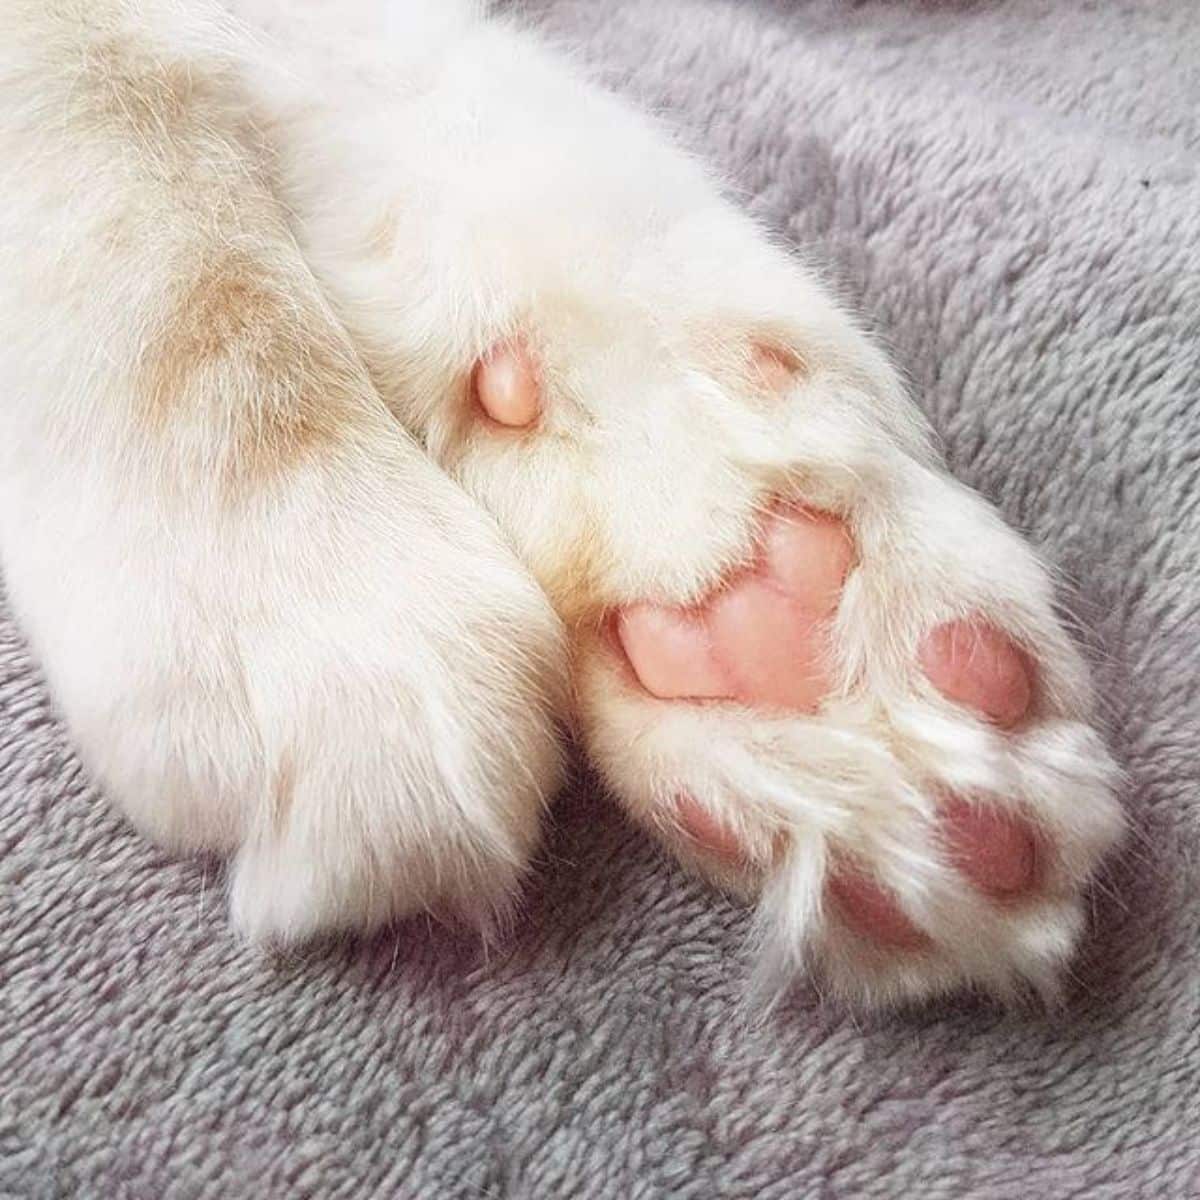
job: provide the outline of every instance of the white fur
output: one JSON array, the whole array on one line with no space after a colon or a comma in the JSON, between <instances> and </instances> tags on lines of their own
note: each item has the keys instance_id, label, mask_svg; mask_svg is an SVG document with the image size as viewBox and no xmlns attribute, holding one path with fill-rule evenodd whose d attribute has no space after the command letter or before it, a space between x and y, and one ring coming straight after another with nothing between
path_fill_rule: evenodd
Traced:
<instances>
[{"instance_id":1,"label":"white fur","mask_svg":"<svg viewBox=\"0 0 1200 1200\"><path fill-rule=\"evenodd\" d=\"M0 24L0 157L6 201L0 214L0 372L0 535L8 587L87 763L142 830L174 848L214 847L235 854L231 899L236 923L249 934L292 939L330 928L367 926L437 903L483 920L508 901L535 841L542 803L558 784L559 754L552 713L563 683L562 634L547 604L483 515L409 443L387 414L320 296L262 180L261 148L247 142L228 46L212 17L193 6L65 2L9 5ZM341 362L278 380L263 365L255 331L226 331L218 365L156 426L134 386L182 276L232 255L293 313L301 358L310 345L331 345ZM270 401L284 408L296 400L289 390L335 384L351 398L339 435L320 451L255 480L229 430L258 421L270 457ZM188 114L151 108L171 63L182 63L195 90Z\"/></svg>"},{"instance_id":2,"label":"white fur","mask_svg":"<svg viewBox=\"0 0 1200 1200\"><path fill-rule=\"evenodd\" d=\"M778 250L652 122L598 89L535 38L464 3L240 0L228 6L260 31L237 42L237 70L276 155L271 174L303 252L388 407L498 523L571 625L578 700L574 714L586 748L629 812L687 860L673 800L685 788L742 835L761 865L719 881L759 895L765 974L777 980L811 959L844 991L891 998L973 981L1006 992L1022 979L1050 992L1081 928L1080 888L1120 831L1112 764L1089 723L1091 699L1083 663L1053 615L1048 577L1026 545L940 467L923 423L889 366L802 264ZM118 293L127 272L147 291L135 305L67 317L61 304L35 308L10 284L0 311L24 331L5 355L6 382L39 398L19 413L0 412L19 460L5 480L3 546L11 584L81 744L142 825L178 841L244 844L236 907L246 928L301 931L334 921L370 920L429 901L471 846L504 892L529 842L529 815L555 775L544 713L555 704L556 632L529 587L451 487L384 426L364 379L362 451L287 482L287 496L215 518L201 479L164 478L163 462L132 464L119 394L168 258L147 250L118 265L97 261L80 214L57 200L88 153L102 176L111 146L70 147L5 129L5 160L24 193L3 238L24 281L61 269L61 253L28 248L50 209L74 260L70 278ZM630 601L692 602L746 557L765 503L782 493L845 515L861 556L840 609L836 642L842 684L817 718L658 702L631 688L594 626L598 610ZM981 613L1033 651L1040 665L1037 721L1006 738L940 699L914 666L919 638L941 620ZM1056 845L1044 900L1004 911L979 899L939 857L931 820L940 788L1023 811ZM936 952L903 959L864 948L821 903L833 855L865 861L897 894L907 915L936 939ZM535 433L499 432L471 423L467 382L473 362L494 342L520 332L538 351L548 402ZM264 793L286 747L303 767L314 824L262 852ZM806 367L791 396L771 401L748 387L746 367L756 340L788 348ZM380 845L422 880L380 907L365 899L364 847ZM104 412L54 442L44 423L103 399ZM305 290L312 286L292 248L278 238L265 249ZM275 896L282 876L306 879L303 921ZM586 595L565 579L583 544L592 549ZM186 51L189 23L178 11L163 33ZM95 627L112 640L103 654L74 631ZM51 554L35 532L40 520L63 534ZM431 510L456 528L453 543L429 528ZM225 796L215 837L207 793ZM55 328L50 366L35 331ZM328 536L305 543L317 508ZM763 865L781 833L785 851L770 871ZM61 100L62 85L16 106ZM68 373L61 364L87 355L94 365ZM110 181L106 203L133 200ZM342 717L330 697L355 696ZM413 701L397 722L395 696Z\"/></svg>"}]
</instances>

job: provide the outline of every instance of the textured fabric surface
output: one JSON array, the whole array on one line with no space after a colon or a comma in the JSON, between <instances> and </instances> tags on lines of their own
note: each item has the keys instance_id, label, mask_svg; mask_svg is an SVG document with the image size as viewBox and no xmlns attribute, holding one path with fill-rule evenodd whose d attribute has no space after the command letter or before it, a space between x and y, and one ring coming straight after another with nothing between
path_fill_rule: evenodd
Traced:
<instances>
[{"instance_id":1,"label":"textured fabric surface","mask_svg":"<svg viewBox=\"0 0 1200 1200\"><path fill-rule=\"evenodd\" d=\"M987 1197L1177 1198L1200 1196L1200 898L1200 563L1200 20L1192 0L963 0L906 4L688 0L551 0L527 5L624 88L671 112L782 236L811 247L896 350L961 476L993 498L1063 566L1091 641L1136 832L1095 901L1095 927L1065 1014L1005 1014L975 1002L855 1021L802 989L761 1029L741 1020L747 914L666 866L585 779L560 803L523 924L486 961L470 940L418 921L364 944L326 945L282 961L247 954L228 933L215 863L173 861L142 842L107 809L79 768L15 628L0 614L0 1196L191 1197Z\"/></svg>"}]
</instances>

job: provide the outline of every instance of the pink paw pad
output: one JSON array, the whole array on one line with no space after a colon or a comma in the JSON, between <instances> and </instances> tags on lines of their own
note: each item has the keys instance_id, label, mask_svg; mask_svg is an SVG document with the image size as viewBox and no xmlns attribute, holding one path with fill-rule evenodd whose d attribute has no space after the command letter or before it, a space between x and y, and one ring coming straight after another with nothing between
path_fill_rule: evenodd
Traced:
<instances>
[{"instance_id":1,"label":"pink paw pad","mask_svg":"<svg viewBox=\"0 0 1200 1200\"><path fill-rule=\"evenodd\" d=\"M765 343L761 343L754 346L751 357L752 374L756 383L769 392L776 394L783 394L792 388L802 370L802 364L798 358L789 351Z\"/></svg>"},{"instance_id":2,"label":"pink paw pad","mask_svg":"<svg viewBox=\"0 0 1200 1200\"><path fill-rule=\"evenodd\" d=\"M758 706L813 712L832 686L828 668L828 622L836 611L843 583L854 553L845 525L833 516L778 505L767 521L758 557L752 566L692 610L643 604L626 607L617 615L617 637L639 681L650 694L662 699L726 699Z\"/></svg>"},{"instance_id":3,"label":"pink paw pad","mask_svg":"<svg viewBox=\"0 0 1200 1200\"><path fill-rule=\"evenodd\" d=\"M747 856L743 847L736 834L689 795L683 794L676 800L676 818L686 834L706 852L727 865L736 867L745 863Z\"/></svg>"},{"instance_id":4,"label":"pink paw pad","mask_svg":"<svg viewBox=\"0 0 1200 1200\"><path fill-rule=\"evenodd\" d=\"M944 807L941 817L941 835L950 861L978 890L995 899L1015 898L1027 892L1035 885L1037 868L1035 839L1028 825L1013 814L991 808L973 805L954 797Z\"/></svg>"},{"instance_id":5,"label":"pink paw pad","mask_svg":"<svg viewBox=\"0 0 1200 1200\"><path fill-rule=\"evenodd\" d=\"M521 341L495 345L475 366L472 383L474 397L482 410L493 421L508 428L524 428L534 423L540 413L540 385L537 364L530 349Z\"/></svg>"},{"instance_id":6,"label":"pink paw pad","mask_svg":"<svg viewBox=\"0 0 1200 1200\"><path fill-rule=\"evenodd\" d=\"M931 940L905 916L896 901L886 889L868 876L852 869L834 874L828 885L828 895L846 924L856 933L878 944L897 950L918 950L928 946Z\"/></svg>"},{"instance_id":7,"label":"pink paw pad","mask_svg":"<svg viewBox=\"0 0 1200 1200\"><path fill-rule=\"evenodd\" d=\"M950 700L975 710L997 726L1007 729L1018 725L1029 709L1033 695L1030 665L1026 656L1008 637L989 625L960 619L938 626L925 639L919 651L920 663L930 681Z\"/></svg>"}]
</instances>

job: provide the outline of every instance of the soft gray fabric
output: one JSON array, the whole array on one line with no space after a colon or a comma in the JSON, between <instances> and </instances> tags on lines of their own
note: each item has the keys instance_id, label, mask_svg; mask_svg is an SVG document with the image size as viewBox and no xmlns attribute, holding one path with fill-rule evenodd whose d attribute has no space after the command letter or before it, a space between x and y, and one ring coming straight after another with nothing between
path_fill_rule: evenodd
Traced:
<instances>
[{"instance_id":1,"label":"soft gray fabric","mask_svg":"<svg viewBox=\"0 0 1200 1200\"><path fill-rule=\"evenodd\" d=\"M1192 0L721 3L717 0L554 0L530 5L626 88L673 112L778 230L815 248L897 351L962 476L997 500L1076 580L1136 824L1136 842L1110 873L1067 1013L1007 1016L981 1004L853 1021L803 991L762 1030L739 1022L747 914L672 870L586 785L561 804L523 925L486 963L470 941L417 922L364 945L317 948L290 961L260 961L233 943L220 902L216 864L174 861L143 843L109 812L82 775L14 629L0 620L0 1195L126 1197L781 1197L1192 1198L1200 1194L1199 733L1200 384L1200 19Z\"/></svg>"}]
</instances>

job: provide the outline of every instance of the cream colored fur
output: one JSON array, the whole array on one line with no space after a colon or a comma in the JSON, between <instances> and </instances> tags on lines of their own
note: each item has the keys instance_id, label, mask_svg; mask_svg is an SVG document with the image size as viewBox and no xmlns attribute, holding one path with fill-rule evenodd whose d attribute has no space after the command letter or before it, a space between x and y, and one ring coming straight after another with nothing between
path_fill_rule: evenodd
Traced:
<instances>
[{"instance_id":1,"label":"cream colored fur","mask_svg":"<svg viewBox=\"0 0 1200 1200\"><path fill-rule=\"evenodd\" d=\"M140 828L169 846L231 851L233 916L248 933L293 938L335 927L364 927L441 902L483 918L509 899L536 837L541 807L560 777L553 716L564 683L560 625L487 518L415 448L390 418L299 254L270 186L271 162L253 132L229 46L208 15L161 4L42 0L7 6L0 25L0 157L6 201L0 214L3 402L0 406L0 531L7 585L87 762Z\"/></svg>"},{"instance_id":2,"label":"cream colored fur","mask_svg":"<svg viewBox=\"0 0 1200 1200\"><path fill-rule=\"evenodd\" d=\"M509 897L534 841L539 807L558 779L553 715L570 716L590 757L633 817L721 883L758 896L763 977L774 985L811 963L844 992L888 999L973 982L1006 993L1022 980L1050 993L1082 929L1081 888L1120 831L1112 764L1091 726L1087 671L1054 614L1048 573L982 501L949 479L895 373L804 264L775 247L662 132L530 35L465 3L236 0L230 20L199 3L54 0L10 6L0 20L0 148L4 170L0 539L8 583L87 760L142 829L177 847L214 846L234 853L234 916L249 933L290 937L384 918L442 902L482 914ZM815 718L659 702L632 688L602 636L602 614L624 601L691 602L747 555L764 505L780 493L844 515L860 553L837 620L838 691ZM980 613L1028 647L1040 663L1036 720L1007 737L941 700L915 667L918 640L939 621ZM936 797L946 789L1024 812L1053 845L1044 899L1012 910L985 903L945 864L933 837ZM870 866L938 949L904 958L864 948L821 903L834 856ZM520 334L538 351L547 401L536 432L495 431L472 419L468 381L473 362L496 341ZM735 876L697 860L675 823L674 798L686 789L741 835L757 861ZM746 383L754 343L784 348L802 366L792 395L766 399ZM531 575L521 570L483 510L488 510ZM576 701L563 700L568 653Z\"/></svg>"}]
</instances>

